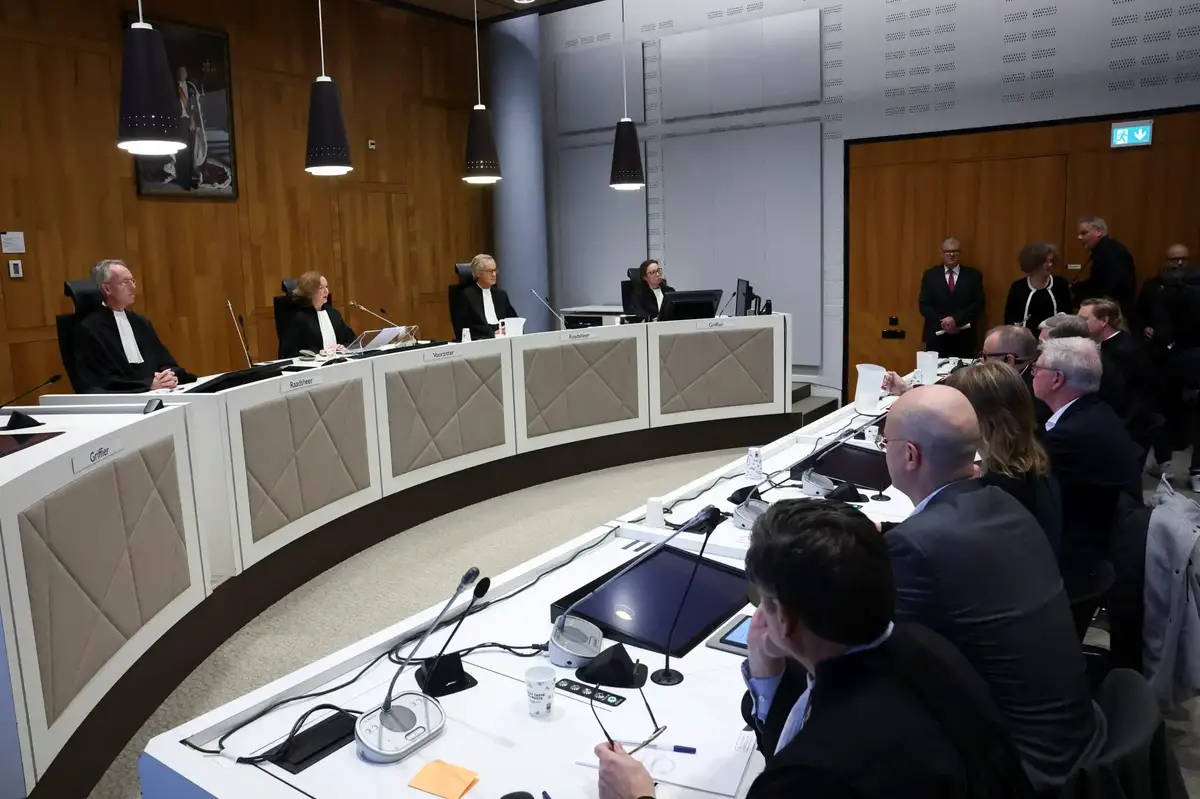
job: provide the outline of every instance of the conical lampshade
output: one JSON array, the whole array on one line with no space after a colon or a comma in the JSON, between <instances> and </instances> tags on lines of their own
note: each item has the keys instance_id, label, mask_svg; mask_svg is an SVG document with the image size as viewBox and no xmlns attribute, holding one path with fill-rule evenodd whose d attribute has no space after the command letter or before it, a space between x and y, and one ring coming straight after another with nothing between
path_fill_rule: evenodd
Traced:
<instances>
[{"instance_id":1,"label":"conical lampshade","mask_svg":"<svg viewBox=\"0 0 1200 799\"><path fill-rule=\"evenodd\" d=\"M492 184L498 182L502 177L489 114L485 106L477 104L472 111L469 124L463 178L465 182L476 184Z\"/></svg>"},{"instance_id":2,"label":"conical lampshade","mask_svg":"<svg viewBox=\"0 0 1200 799\"><path fill-rule=\"evenodd\" d=\"M644 188L645 182L641 150L636 125L630 118L624 118L618 124L615 131L610 186L618 190L639 190Z\"/></svg>"},{"instance_id":3,"label":"conical lampshade","mask_svg":"<svg viewBox=\"0 0 1200 799\"><path fill-rule=\"evenodd\" d=\"M329 77L322 75L315 80L311 88L306 161L306 171L313 175L326 176L343 175L353 170L350 156L347 133L340 105L340 95L336 85Z\"/></svg>"},{"instance_id":4,"label":"conical lampshade","mask_svg":"<svg viewBox=\"0 0 1200 799\"><path fill-rule=\"evenodd\" d=\"M168 155L183 149L185 145L180 125L181 110L175 90L162 35L146 23L137 22L125 31L119 119L118 147L136 155Z\"/></svg>"}]
</instances>

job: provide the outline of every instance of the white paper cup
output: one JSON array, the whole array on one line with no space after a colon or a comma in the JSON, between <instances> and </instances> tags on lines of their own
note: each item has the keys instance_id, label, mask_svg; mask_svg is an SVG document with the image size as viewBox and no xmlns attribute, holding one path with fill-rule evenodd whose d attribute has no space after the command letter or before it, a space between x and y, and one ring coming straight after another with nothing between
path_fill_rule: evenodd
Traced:
<instances>
[{"instance_id":1,"label":"white paper cup","mask_svg":"<svg viewBox=\"0 0 1200 799\"><path fill-rule=\"evenodd\" d=\"M761 449L758 447L749 447L747 454L745 468L747 478L754 481L762 481L764 477L762 466L762 460Z\"/></svg>"},{"instance_id":2,"label":"white paper cup","mask_svg":"<svg viewBox=\"0 0 1200 799\"><path fill-rule=\"evenodd\" d=\"M556 673L553 668L546 666L538 666L527 670L525 676L530 716L538 717L548 716L552 710L555 691Z\"/></svg>"},{"instance_id":3,"label":"white paper cup","mask_svg":"<svg viewBox=\"0 0 1200 799\"><path fill-rule=\"evenodd\" d=\"M647 501L645 522L648 527L662 527L664 522L663 513L663 501L661 497L650 497Z\"/></svg>"}]
</instances>

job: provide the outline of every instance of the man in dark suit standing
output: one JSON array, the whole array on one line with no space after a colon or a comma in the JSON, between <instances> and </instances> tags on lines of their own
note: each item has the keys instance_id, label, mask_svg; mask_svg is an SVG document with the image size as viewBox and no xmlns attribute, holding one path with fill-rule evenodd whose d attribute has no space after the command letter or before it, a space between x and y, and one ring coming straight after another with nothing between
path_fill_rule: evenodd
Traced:
<instances>
[{"instance_id":1,"label":"man in dark suit standing","mask_svg":"<svg viewBox=\"0 0 1200 799\"><path fill-rule=\"evenodd\" d=\"M996 486L985 486L975 479L975 456L981 442L977 416L966 396L947 386L927 386L909 391L895 402L888 413L884 438L888 469L895 486L915 504L913 515L884 534L894 569L897 597L896 618L928 626L955 645L988 683L1036 790L1049 792L1061 786L1078 764L1093 758L1105 739L1089 694L1086 668L1064 587L1050 543L1034 517L1020 502Z\"/></svg>"},{"instance_id":2,"label":"man in dark suit standing","mask_svg":"<svg viewBox=\"0 0 1200 799\"><path fill-rule=\"evenodd\" d=\"M1076 296L1111 298L1119 304L1126 318L1131 318L1135 312L1136 271L1133 257L1124 245L1108 236L1107 224L1104 219L1097 217L1086 217L1078 221L1077 238L1090 253L1091 272L1089 278L1076 288Z\"/></svg>"},{"instance_id":3,"label":"man in dark suit standing","mask_svg":"<svg viewBox=\"0 0 1200 799\"><path fill-rule=\"evenodd\" d=\"M472 259L471 266L475 282L464 288L462 292L463 310L462 326L469 329L472 340L489 339L494 338L499 328L500 319L519 317L505 291L496 286L498 269L495 259L488 254L479 254Z\"/></svg>"},{"instance_id":4,"label":"man in dark suit standing","mask_svg":"<svg viewBox=\"0 0 1200 799\"><path fill-rule=\"evenodd\" d=\"M1050 457L1053 472L1061 487L1064 525L1061 564L1068 584L1091 573L1097 562L1108 558L1118 502L1122 493L1141 500L1140 452L1117 413L1098 396L1102 367L1099 348L1092 340L1083 338L1057 338L1042 343L1042 353L1033 367L1035 392L1053 411L1042 432L1042 442Z\"/></svg>"},{"instance_id":5,"label":"man in dark suit standing","mask_svg":"<svg viewBox=\"0 0 1200 799\"><path fill-rule=\"evenodd\" d=\"M952 237L944 240L941 246L941 264L930 268L923 274L919 297L919 308L924 319L923 338L927 350L935 350L943 357L973 358L976 353L976 337L974 329L985 306L985 296L982 275L977 269L960 264L961 243Z\"/></svg>"},{"instance_id":6,"label":"man in dark suit standing","mask_svg":"<svg viewBox=\"0 0 1200 799\"><path fill-rule=\"evenodd\" d=\"M893 624L894 588L887 549L874 526L861 512L842 503L825 500L779 500L755 523L746 560L747 577L762 597L747 634L747 656L741 670L749 691L743 701L743 714L754 729L767 766L749 789L748 799L773 799L793 796L874 799L933 796L942 799L1017 799L1033 793L985 683L957 650L941 637L916 625ZM615 743L598 745L600 799L640 799L654 795L654 782L644 767Z\"/></svg>"}]
</instances>

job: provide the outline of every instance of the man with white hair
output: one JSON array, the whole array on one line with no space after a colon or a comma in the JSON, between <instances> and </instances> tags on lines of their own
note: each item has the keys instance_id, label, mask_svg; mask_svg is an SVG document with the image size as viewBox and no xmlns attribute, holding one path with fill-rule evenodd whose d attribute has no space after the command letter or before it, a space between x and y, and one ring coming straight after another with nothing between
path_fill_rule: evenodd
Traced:
<instances>
[{"instance_id":1,"label":"man with white hair","mask_svg":"<svg viewBox=\"0 0 1200 799\"><path fill-rule=\"evenodd\" d=\"M1076 296L1088 296L1112 299L1118 303L1126 317L1132 316L1135 311L1136 270L1133 257L1126 247L1109 236L1107 223L1101 218L1093 216L1080 219L1077 226L1077 238L1090 253L1091 277L1081 285L1076 285Z\"/></svg>"},{"instance_id":2,"label":"man with white hair","mask_svg":"<svg viewBox=\"0 0 1200 799\"><path fill-rule=\"evenodd\" d=\"M126 264L120 260L106 258L93 266L89 274L102 293L103 307L85 317L78 327L76 335L76 366L80 378L89 392L138 392L153 389L171 389L182 383L194 382L196 378L179 365L159 338L149 320L129 309L136 300L137 284Z\"/></svg>"},{"instance_id":3,"label":"man with white hair","mask_svg":"<svg viewBox=\"0 0 1200 799\"><path fill-rule=\"evenodd\" d=\"M493 256L486 254L479 254L472 259L471 266L474 282L467 286L462 293L464 302L463 317L460 321L463 327L469 329L472 340L490 339L494 337L499 329L500 319L519 317L505 291L496 286L498 273L497 263Z\"/></svg>"},{"instance_id":4,"label":"man with white hair","mask_svg":"<svg viewBox=\"0 0 1200 799\"><path fill-rule=\"evenodd\" d=\"M1139 500L1141 493L1140 452L1117 413L1098 395L1102 371L1099 347L1088 338L1052 338L1042 343L1042 353L1033 365L1035 394L1054 412L1045 424L1042 441L1061 489L1063 509L1063 537L1060 559L1069 593L1090 575L1099 561L1108 558L1117 506L1122 493Z\"/></svg>"}]
</instances>

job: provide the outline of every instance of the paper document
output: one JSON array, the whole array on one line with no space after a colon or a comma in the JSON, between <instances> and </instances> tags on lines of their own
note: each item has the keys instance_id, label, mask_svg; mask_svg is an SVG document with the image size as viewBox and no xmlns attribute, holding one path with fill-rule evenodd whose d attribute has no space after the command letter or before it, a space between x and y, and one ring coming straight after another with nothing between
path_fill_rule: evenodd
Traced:
<instances>
[{"instance_id":1,"label":"paper document","mask_svg":"<svg viewBox=\"0 0 1200 799\"><path fill-rule=\"evenodd\" d=\"M22 254L26 252L25 237L23 232L18 231L0 233L0 249L6 254Z\"/></svg>"},{"instance_id":2,"label":"paper document","mask_svg":"<svg viewBox=\"0 0 1200 799\"><path fill-rule=\"evenodd\" d=\"M633 756L645 766L654 781L731 797L735 797L757 746L754 733L741 730L738 725L731 724L724 728L702 732L698 730L677 742L669 740L670 730L663 736L664 748L645 748ZM665 751L674 743L683 743L696 750L694 754ZM590 767L599 766L594 754L576 762Z\"/></svg>"},{"instance_id":3,"label":"paper document","mask_svg":"<svg viewBox=\"0 0 1200 799\"><path fill-rule=\"evenodd\" d=\"M374 337L368 342L364 344L364 340L369 333L364 333L354 345L351 345L350 349L356 351L363 351L379 349L392 343L399 338L404 335L409 328L398 326L379 330Z\"/></svg>"},{"instance_id":4,"label":"paper document","mask_svg":"<svg viewBox=\"0 0 1200 799\"><path fill-rule=\"evenodd\" d=\"M966 324L958 328L958 332L959 331L967 330L972 328L972 323L966 323ZM935 336L942 336L947 332L944 330L939 330L935 332Z\"/></svg>"}]
</instances>

